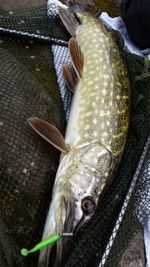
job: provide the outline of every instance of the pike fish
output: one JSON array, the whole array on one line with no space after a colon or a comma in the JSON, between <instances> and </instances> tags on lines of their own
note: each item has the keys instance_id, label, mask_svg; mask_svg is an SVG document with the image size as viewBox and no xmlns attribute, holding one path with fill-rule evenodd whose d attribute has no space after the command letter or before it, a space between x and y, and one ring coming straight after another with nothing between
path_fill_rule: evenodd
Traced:
<instances>
[{"instance_id":1,"label":"pike fish","mask_svg":"<svg viewBox=\"0 0 150 267\"><path fill-rule=\"evenodd\" d=\"M29 123L32 128L45 139L56 147L62 152L53 190L52 199L47 217L43 235L43 240L55 233L63 234L63 232L77 232L80 227L91 218L96 209L99 199L108 187L120 161L124 148L128 130L129 122L130 100L130 87L126 68L115 34L101 22L87 13L79 11L74 13L68 9L60 8L60 16L64 24L72 36L69 42L69 49L73 67L63 66L64 77L69 88L74 91L74 95L66 132L65 140L57 128L48 123L37 118L29 118ZM54 266L61 266L62 261L67 249L67 237L58 242L55 248L55 259ZM39 267L49 266L51 253L54 249L49 246L40 252L39 263Z\"/></svg>"}]
</instances>

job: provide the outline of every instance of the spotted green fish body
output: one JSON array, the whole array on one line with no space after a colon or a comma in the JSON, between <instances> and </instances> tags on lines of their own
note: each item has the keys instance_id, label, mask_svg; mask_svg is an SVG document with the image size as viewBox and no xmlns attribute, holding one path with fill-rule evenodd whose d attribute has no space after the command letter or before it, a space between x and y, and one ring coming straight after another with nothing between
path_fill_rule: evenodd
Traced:
<instances>
[{"instance_id":1,"label":"spotted green fish body","mask_svg":"<svg viewBox=\"0 0 150 267\"><path fill-rule=\"evenodd\" d=\"M53 196L46 222L43 237L44 239L56 232L62 233L64 231L71 232L78 228L87 220L91 217L94 212L101 194L111 179L121 158L124 147L128 129L129 123L130 89L126 68L115 38L112 32L105 27L102 22L97 20L86 13L76 13L82 23L76 28L76 39L80 47L84 60L82 75L76 87L65 137L66 142L70 148L69 152L62 156L57 173L53 191ZM65 253L66 243L62 241L57 246L57 262L61 263L62 254ZM43 264L48 255L48 251L41 251L39 266L48 266Z\"/></svg>"},{"instance_id":2,"label":"spotted green fish body","mask_svg":"<svg viewBox=\"0 0 150 267\"><path fill-rule=\"evenodd\" d=\"M92 142L93 140L97 140L109 150L115 158L119 159L122 153L128 129L129 121L130 89L126 68L116 41L111 31L106 28L101 22L86 14L77 14L82 20L82 24L77 28L76 37L84 56L83 78L79 82L72 106L71 112L68 124L66 138L67 142L73 147L80 145L87 142Z\"/></svg>"}]
</instances>

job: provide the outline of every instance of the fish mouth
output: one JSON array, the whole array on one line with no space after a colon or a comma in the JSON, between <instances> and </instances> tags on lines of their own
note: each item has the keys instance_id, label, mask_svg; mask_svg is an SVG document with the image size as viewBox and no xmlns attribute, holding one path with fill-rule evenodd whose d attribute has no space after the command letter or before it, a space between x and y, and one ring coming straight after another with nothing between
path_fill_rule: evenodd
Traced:
<instances>
[{"instance_id":1,"label":"fish mouth","mask_svg":"<svg viewBox=\"0 0 150 267\"><path fill-rule=\"evenodd\" d=\"M55 224L55 226L50 234L51 235L58 234L62 237L61 238L57 243L52 246L49 246L41 250L39 258L38 267L60 267L64 266L64 264L68 256L71 249L71 241L73 233L74 208L74 203L70 197L66 194L64 195L66 196L62 196L56 205L56 208L54 212Z\"/></svg>"}]
</instances>

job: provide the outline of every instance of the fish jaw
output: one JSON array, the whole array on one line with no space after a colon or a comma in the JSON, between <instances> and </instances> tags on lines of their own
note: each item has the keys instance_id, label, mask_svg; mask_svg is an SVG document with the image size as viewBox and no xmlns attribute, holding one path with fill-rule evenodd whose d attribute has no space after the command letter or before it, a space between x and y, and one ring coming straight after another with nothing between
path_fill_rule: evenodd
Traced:
<instances>
[{"instance_id":1,"label":"fish jaw","mask_svg":"<svg viewBox=\"0 0 150 267\"><path fill-rule=\"evenodd\" d=\"M44 240L50 236L55 234L59 234L62 238L61 239L58 243L53 246L49 246L40 251L39 261L38 263L38 267L59 266L61 266L63 259L66 254L67 249L68 237L64 236L63 238L63 233L72 233L73 229L74 211L74 203L71 194L67 190L65 191L55 191L55 194L47 216L46 222L42 239ZM51 264L52 261L52 266Z\"/></svg>"},{"instance_id":2,"label":"fish jaw","mask_svg":"<svg viewBox=\"0 0 150 267\"><path fill-rule=\"evenodd\" d=\"M43 240L54 234L58 234L63 235L63 233L73 233L73 238L75 237L79 230L92 216L95 211L99 197L99 192L101 192L106 183L107 178L105 173L112 167L112 159L109 151L97 141L93 141L93 143L87 143L73 149L66 155L62 159L59 166L53 191L53 197L47 218L44 231ZM48 247L40 252L39 267L60 266L64 261L66 259L70 249L70 245L69 238L63 236L60 241L56 244L54 253L54 247Z\"/></svg>"},{"instance_id":3,"label":"fish jaw","mask_svg":"<svg viewBox=\"0 0 150 267\"><path fill-rule=\"evenodd\" d=\"M66 137L66 141L70 146L71 150L79 149L81 151L75 155L72 164L63 159L70 156L71 151L62 159L64 171L56 177L55 188L54 186L53 196L56 195L55 189L60 187L61 182L65 190L59 194L61 200L61 196L66 196L66 191L69 192L69 198L72 204L77 200L76 207L72 209L72 213L69 225L67 221L69 216L66 216L66 223L61 217L64 212L62 212L62 207L58 210L57 215L59 219L53 216L56 222L54 230L42 238L46 238L50 235L55 233L59 230L61 235L65 231L67 232L79 229L87 219L90 219L96 206L98 201L112 177L120 159L124 145L128 124L128 106L125 101L128 96L127 83L124 87L124 80L125 70L123 66L120 72L122 62L120 55L113 41L112 45L114 48L112 52L113 56L111 58L108 49L101 49L101 43L103 39L109 48L109 36L107 31L102 31L100 26L91 21L91 18L83 16L82 21L83 26L87 26L88 22L92 22L90 26L86 27L96 34L101 41L98 41L94 49L89 47L91 40L91 33L85 41L84 29L81 24L77 29L77 39L84 53L85 65L83 68L83 77L77 86L67 128ZM67 241L62 239L57 245L55 266L60 266L67 246ZM47 224L49 230L52 218L53 210L57 210L57 203L61 202L58 198L54 198L50 213L49 220ZM105 68L101 68L101 59L108 61L109 73L106 73ZM48 266L50 251L46 256L42 256L42 251L40 260L46 259L47 265L39 265L40 267ZM93 63L93 51L96 50L97 54L95 54L97 58L95 66ZM89 62L93 64L91 72L88 66ZM81 206L87 215L82 217L82 213ZM120 64L115 67L116 60L115 56ZM123 114L125 119L120 119L120 114ZM66 166L69 166L70 163L69 174ZM118 95L116 95L116 86L118 90ZM87 55L88 51L90 51L91 55ZM86 78L88 82L90 76L90 82L86 83ZM120 78L120 73L123 73L121 79ZM94 72L97 67L97 74ZM68 190L68 185L72 188ZM116 75L112 76L113 71ZM105 124L107 117L107 126ZM122 131L120 134L119 127ZM46 250L51 250L51 247ZM112 130L110 127L112 123ZM93 29L94 25L95 31Z\"/></svg>"}]
</instances>

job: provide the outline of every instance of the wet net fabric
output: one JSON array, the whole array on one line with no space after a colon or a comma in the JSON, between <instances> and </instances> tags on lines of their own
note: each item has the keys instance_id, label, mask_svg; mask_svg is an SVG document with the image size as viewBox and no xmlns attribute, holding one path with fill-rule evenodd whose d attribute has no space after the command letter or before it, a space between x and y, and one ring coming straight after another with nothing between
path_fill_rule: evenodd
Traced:
<instances>
[{"instance_id":1,"label":"wet net fabric","mask_svg":"<svg viewBox=\"0 0 150 267\"><path fill-rule=\"evenodd\" d=\"M16 248L16 253L19 254L19 248L23 245L28 247L36 229L42 222L43 213L49 206L47 196L50 201L50 194L57 167L59 155L52 147L47 148L46 144L43 144L39 138L33 134L27 123L27 118L34 116L38 116L44 119L46 118L63 131L63 118L56 105L52 99L52 95L47 93L45 88L35 76L31 74L27 68L11 53L7 50L1 47L0 50L0 57L1 61L0 68L0 108L1 112L0 119L0 144L0 186L1 190L0 199L1 205L0 214L7 226L8 235L15 240L18 245ZM38 67L41 69L37 73L42 72L42 68ZM39 232L37 236L39 239Z\"/></svg>"},{"instance_id":2,"label":"wet net fabric","mask_svg":"<svg viewBox=\"0 0 150 267\"><path fill-rule=\"evenodd\" d=\"M65 117L67 121L71 104L72 94L66 87L62 76L61 65L70 63L67 45L69 37L57 15L57 7L53 5L48 6L35 1L33 6L17 9L17 3L10 10L2 5L0 13L0 109L0 213L1 220L0 225L0 258L1 266L37 266L37 254L31 256L25 260L20 256L20 248L33 246L40 241L45 218L50 201L53 182L58 164L59 153L50 146L50 148L38 137L32 131L27 124L26 119L31 116L37 116L55 125L63 134L65 126ZM124 58L127 64L132 85L131 116L130 128L124 154L115 178L107 191L91 221L80 232L80 239L74 243L74 247L70 257L66 259L66 267L117 266L120 256L133 236L141 226L145 224L150 214L149 199L149 162L150 140L149 136L150 128L150 81L149 72L145 68L145 62L143 58L124 53Z\"/></svg>"},{"instance_id":3,"label":"wet net fabric","mask_svg":"<svg viewBox=\"0 0 150 267\"><path fill-rule=\"evenodd\" d=\"M65 44L65 40L67 40L69 36L67 32L64 28L62 24L60 24L60 20L58 16L58 7L54 4L51 5L47 7L46 2L44 7L44 5L34 5L36 6L29 8L31 7L19 8L18 10L14 9L14 7L8 10L4 10L0 9L0 28L1 32L7 32L10 34L14 34L27 37L45 41L49 41L58 43L60 40L60 44ZM52 26L55 25L55 27Z\"/></svg>"},{"instance_id":4,"label":"wet net fabric","mask_svg":"<svg viewBox=\"0 0 150 267\"><path fill-rule=\"evenodd\" d=\"M58 88L56 82L56 77L54 68L52 55L50 52L50 45L37 43L31 39L21 38L11 33L10 35L1 35L0 40L0 124L0 218L2 219L3 227L0 231L0 266L36 266L38 254L28 259L21 257L20 250L23 247L30 247L40 241L45 219L49 205L51 196L51 192L58 164L59 154L56 149L42 142L40 138L33 133L27 122L27 117L36 116L45 119L55 125L63 134L65 127L65 117ZM8 20L7 14L14 11L4 12L7 23L5 25L7 29L11 24L14 29L14 23L19 26L16 14L12 20ZM21 8L21 16L30 12L29 8L24 14ZM30 28L30 21L28 21L26 30ZM44 6L40 11L43 17ZM33 21L34 32L36 26ZM44 23L44 19L42 24L40 23L41 28Z\"/></svg>"}]
</instances>

